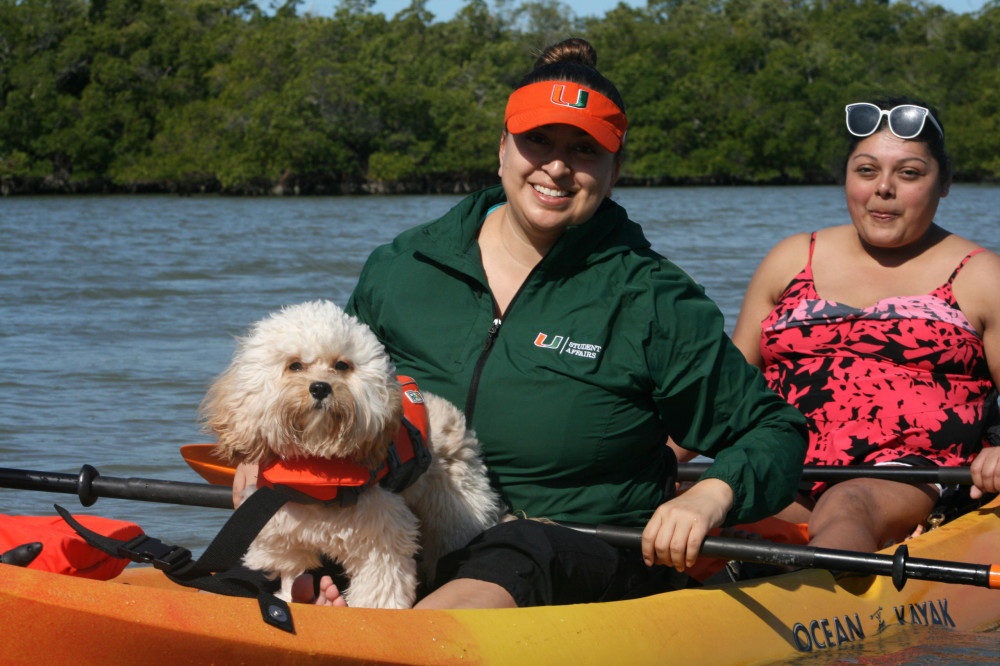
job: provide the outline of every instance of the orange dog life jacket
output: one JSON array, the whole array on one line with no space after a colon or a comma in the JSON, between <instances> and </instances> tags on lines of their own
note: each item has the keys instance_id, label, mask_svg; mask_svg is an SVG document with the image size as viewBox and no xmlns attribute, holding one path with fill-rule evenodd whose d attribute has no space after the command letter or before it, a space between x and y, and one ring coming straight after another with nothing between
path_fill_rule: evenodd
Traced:
<instances>
[{"instance_id":1,"label":"orange dog life jacket","mask_svg":"<svg viewBox=\"0 0 1000 666\"><path fill-rule=\"evenodd\" d=\"M376 482L396 493L412 484L429 465L431 457L427 447L428 417L422 396L414 380L410 377L398 376L402 389L403 418L399 429L390 446L386 459L379 468L372 470L343 458L321 458L313 457L274 461L259 470L258 486L272 487L292 496L293 501L304 503L338 504L348 506L356 503L359 493Z\"/></svg>"}]
</instances>

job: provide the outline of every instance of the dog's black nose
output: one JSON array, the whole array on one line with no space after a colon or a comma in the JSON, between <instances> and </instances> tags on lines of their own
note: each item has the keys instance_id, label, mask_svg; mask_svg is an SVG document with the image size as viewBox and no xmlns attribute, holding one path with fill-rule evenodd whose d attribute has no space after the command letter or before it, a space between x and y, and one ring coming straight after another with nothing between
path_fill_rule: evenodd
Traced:
<instances>
[{"instance_id":1,"label":"dog's black nose","mask_svg":"<svg viewBox=\"0 0 1000 666\"><path fill-rule=\"evenodd\" d=\"M309 389L311 395L317 400L322 400L332 393L332 388L329 383L317 381L310 384Z\"/></svg>"}]
</instances>

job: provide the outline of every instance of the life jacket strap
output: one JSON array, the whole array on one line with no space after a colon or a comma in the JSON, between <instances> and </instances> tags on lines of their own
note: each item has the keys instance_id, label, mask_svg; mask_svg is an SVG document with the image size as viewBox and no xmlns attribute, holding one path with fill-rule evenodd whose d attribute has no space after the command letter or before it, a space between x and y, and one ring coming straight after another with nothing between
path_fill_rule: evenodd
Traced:
<instances>
[{"instance_id":1,"label":"life jacket strap","mask_svg":"<svg viewBox=\"0 0 1000 666\"><path fill-rule=\"evenodd\" d=\"M118 544L116 557L120 559L128 559L134 562L151 564L156 568L168 572L172 571L187 563L191 558L191 552L184 547L168 545L156 538L141 534L128 541Z\"/></svg>"},{"instance_id":2,"label":"life jacket strap","mask_svg":"<svg viewBox=\"0 0 1000 666\"><path fill-rule=\"evenodd\" d=\"M262 574L242 566L241 559L262 528L281 507L289 501L289 496L266 487L260 488L245 500L230 517L200 557L192 561L190 551L183 547L168 545L157 539L143 535L126 541L112 538L93 532L76 521L68 511L59 505L54 506L64 520L91 545L111 556L140 563L148 563L161 570L175 583L222 595L257 598L264 622L290 633L295 633L291 612L287 604L273 595L268 582Z\"/></svg>"},{"instance_id":3,"label":"life jacket strap","mask_svg":"<svg viewBox=\"0 0 1000 666\"><path fill-rule=\"evenodd\" d=\"M427 470L431 461L431 454L424 433L408 419L404 417L402 421L402 428L406 430L412 451L401 452L395 443L390 447L384 467L385 471L378 482L386 489L397 493L403 491L415 482L417 478Z\"/></svg>"}]
</instances>

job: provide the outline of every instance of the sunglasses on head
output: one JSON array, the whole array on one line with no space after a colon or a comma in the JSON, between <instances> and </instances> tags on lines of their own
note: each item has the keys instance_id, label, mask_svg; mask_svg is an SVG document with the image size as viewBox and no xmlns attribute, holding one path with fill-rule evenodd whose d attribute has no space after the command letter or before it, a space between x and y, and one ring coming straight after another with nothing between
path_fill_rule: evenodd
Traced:
<instances>
[{"instance_id":1,"label":"sunglasses on head","mask_svg":"<svg viewBox=\"0 0 1000 666\"><path fill-rule=\"evenodd\" d=\"M927 118L935 126L943 138L944 132L940 125L927 108L909 104L899 105L889 110L885 110L872 103L855 103L846 106L846 121L849 132L858 137L866 137L876 132L883 116L887 116L889 129L897 137L901 139L912 139L918 136L923 129Z\"/></svg>"}]
</instances>

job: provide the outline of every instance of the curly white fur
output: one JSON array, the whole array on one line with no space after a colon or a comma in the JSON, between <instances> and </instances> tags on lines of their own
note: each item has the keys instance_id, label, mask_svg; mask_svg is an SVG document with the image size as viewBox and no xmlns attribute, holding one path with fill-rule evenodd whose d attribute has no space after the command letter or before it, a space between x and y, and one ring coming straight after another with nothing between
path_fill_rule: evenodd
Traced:
<instances>
[{"instance_id":1,"label":"curly white fur","mask_svg":"<svg viewBox=\"0 0 1000 666\"><path fill-rule=\"evenodd\" d=\"M288 307L255 324L247 337L240 339L231 365L211 387L202 406L206 426L217 435L219 454L233 462L260 462L275 456L288 459L301 456L342 457L371 469L379 468L402 417L401 392L391 360L369 328L328 301L315 301ZM424 393L429 423L430 468L406 491L397 495L376 485L363 490L357 504L348 507L288 504L269 521L243 558L246 565L282 577L281 597L289 601L293 578L318 565L320 552L340 563L352 582L343 595L351 606L382 608L408 608L414 603L418 578L416 559L420 556L420 575L430 580L438 557L465 544L469 539L500 520L503 506L490 486L474 435L466 429L464 415L443 398Z\"/></svg>"}]
</instances>

